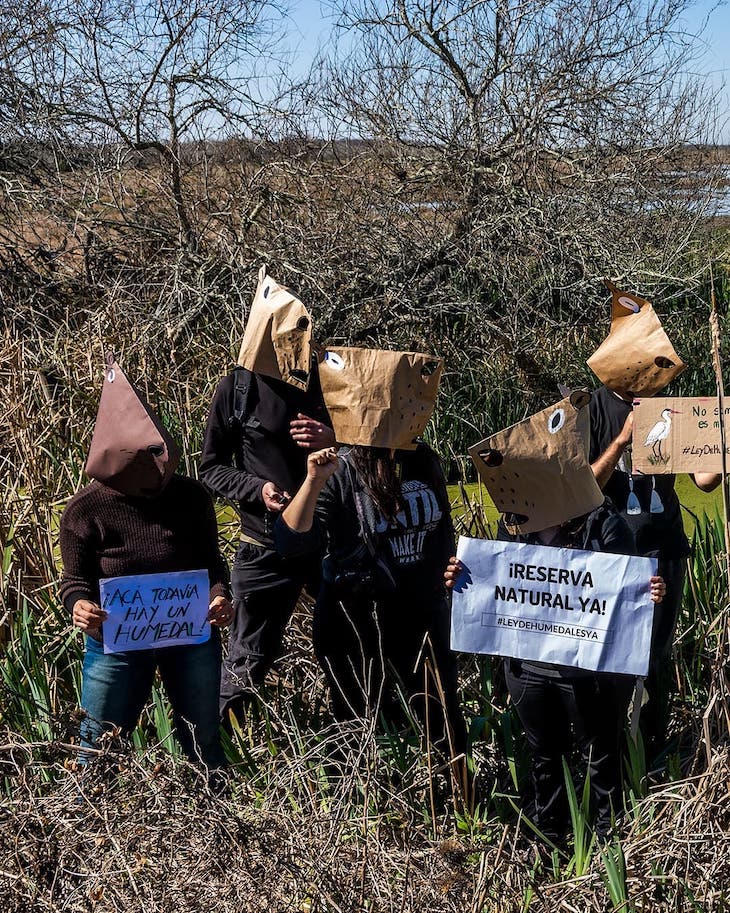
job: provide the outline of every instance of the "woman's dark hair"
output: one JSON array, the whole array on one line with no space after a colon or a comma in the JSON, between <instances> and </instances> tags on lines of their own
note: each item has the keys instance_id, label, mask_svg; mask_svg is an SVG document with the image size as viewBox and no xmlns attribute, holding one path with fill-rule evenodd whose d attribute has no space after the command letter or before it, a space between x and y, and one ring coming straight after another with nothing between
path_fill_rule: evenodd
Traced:
<instances>
[{"instance_id":1,"label":"woman's dark hair","mask_svg":"<svg viewBox=\"0 0 730 913\"><path fill-rule=\"evenodd\" d=\"M383 517L389 520L394 518L400 509L402 492L401 485L396 473L395 464L388 449L380 447L370 447L357 445L352 447L350 452L353 464L362 483L368 491Z\"/></svg>"}]
</instances>

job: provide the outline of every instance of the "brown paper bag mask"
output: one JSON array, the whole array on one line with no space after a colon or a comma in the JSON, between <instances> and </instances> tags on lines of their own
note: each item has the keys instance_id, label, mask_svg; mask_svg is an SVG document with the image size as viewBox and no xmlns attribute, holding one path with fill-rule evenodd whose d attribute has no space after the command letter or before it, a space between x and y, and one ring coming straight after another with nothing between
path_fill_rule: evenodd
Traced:
<instances>
[{"instance_id":1,"label":"brown paper bag mask","mask_svg":"<svg viewBox=\"0 0 730 913\"><path fill-rule=\"evenodd\" d=\"M496 506L504 515L505 524L512 534L523 534L542 530L588 513L602 504L604 499L587 459L590 425L588 405L590 394L584 391L576 391L556 404L472 446L469 453Z\"/></svg>"},{"instance_id":2,"label":"brown paper bag mask","mask_svg":"<svg viewBox=\"0 0 730 913\"><path fill-rule=\"evenodd\" d=\"M175 472L180 458L180 451L173 439L141 395L134 388L112 356L107 358L107 366L93 435L85 470L89 476L124 494L135 496L153 496L161 491Z\"/></svg>"},{"instance_id":3,"label":"brown paper bag mask","mask_svg":"<svg viewBox=\"0 0 730 913\"><path fill-rule=\"evenodd\" d=\"M237 363L253 372L280 380L305 390L308 385L311 362L311 318L305 306L289 290L275 282L262 267L258 275L258 285L249 315Z\"/></svg>"},{"instance_id":4,"label":"brown paper bag mask","mask_svg":"<svg viewBox=\"0 0 730 913\"><path fill-rule=\"evenodd\" d=\"M319 364L319 375L324 401L332 421L337 441L346 444L410 450L416 448L416 438L422 434L433 412L443 365L442 360L423 354L359 348L337 347L322 352Z\"/></svg>"},{"instance_id":5,"label":"brown paper bag mask","mask_svg":"<svg viewBox=\"0 0 730 913\"><path fill-rule=\"evenodd\" d=\"M612 293L611 326L608 337L588 360L587 364L604 384L612 390L634 396L654 396L687 367L678 356L664 330L651 304L638 296L623 292L609 281L603 280Z\"/></svg>"}]
</instances>

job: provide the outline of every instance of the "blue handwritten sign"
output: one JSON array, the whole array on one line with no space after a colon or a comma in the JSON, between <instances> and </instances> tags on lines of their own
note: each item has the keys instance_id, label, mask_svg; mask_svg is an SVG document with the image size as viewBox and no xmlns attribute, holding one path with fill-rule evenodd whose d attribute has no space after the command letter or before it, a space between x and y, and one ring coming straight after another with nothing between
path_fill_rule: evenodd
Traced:
<instances>
[{"instance_id":1,"label":"blue handwritten sign","mask_svg":"<svg viewBox=\"0 0 730 913\"><path fill-rule=\"evenodd\" d=\"M480 540L460 536L457 554L465 567L453 590L451 645L453 650L498 655L599 671L643 676L647 675L654 604L650 600L650 577L656 573L656 559L501 541Z\"/></svg>"},{"instance_id":2,"label":"blue handwritten sign","mask_svg":"<svg viewBox=\"0 0 730 913\"><path fill-rule=\"evenodd\" d=\"M100 581L100 603L108 616L103 625L104 653L112 653L202 643L210 639L210 625L207 619L209 607L209 578L206 570L105 578Z\"/></svg>"}]
</instances>

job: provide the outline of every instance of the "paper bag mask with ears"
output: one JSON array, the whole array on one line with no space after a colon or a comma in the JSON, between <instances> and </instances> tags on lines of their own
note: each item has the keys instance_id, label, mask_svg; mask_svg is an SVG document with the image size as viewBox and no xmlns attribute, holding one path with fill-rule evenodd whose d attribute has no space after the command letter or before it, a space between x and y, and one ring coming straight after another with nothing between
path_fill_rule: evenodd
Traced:
<instances>
[{"instance_id":1,"label":"paper bag mask with ears","mask_svg":"<svg viewBox=\"0 0 730 913\"><path fill-rule=\"evenodd\" d=\"M588 404L592 395L584 391L575 391L556 404L472 446L469 453L496 506L502 513L509 532L515 535L539 531L588 513L603 503L604 496L597 484L587 458L590 426Z\"/></svg>"},{"instance_id":2,"label":"paper bag mask with ears","mask_svg":"<svg viewBox=\"0 0 730 913\"><path fill-rule=\"evenodd\" d=\"M311 367L311 349L312 327L311 317L304 305L289 290L275 282L262 267L258 275L258 285L246 325L237 363L253 372L286 382L303 390L307 389Z\"/></svg>"},{"instance_id":3,"label":"paper bag mask with ears","mask_svg":"<svg viewBox=\"0 0 730 913\"><path fill-rule=\"evenodd\" d=\"M411 450L416 448L416 438L422 434L433 412L443 365L442 360L423 354L359 348L335 347L322 352L319 363L319 375L324 401L330 416L337 441L344 444Z\"/></svg>"},{"instance_id":4,"label":"paper bag mask with ears","mask_svg":"<svg viewBox=\"0 0 730 913\"><path fill-rule=\"evenodd\" d=\"M640 297L620 291L610 280L603 280L612 294L611 325L609 335L586 363L609 389L634 396L650 397L659 392L686 367L675 351L660 322L651 304Z\"/></svg>"},{"instance_id":5,"label":"paper bag mask with ears","mask_svg":"<svg viewBox=\"0 0 730 913\"><path fill-rule=\"evenodd\" d=\"M103 386L93 435L85 470L89 476L124 494L135 496L154 496L162 490L176 470L180 457L179 448L141 394L137 392L112 356L108 356Z\"/></svg>"}]
</instances>

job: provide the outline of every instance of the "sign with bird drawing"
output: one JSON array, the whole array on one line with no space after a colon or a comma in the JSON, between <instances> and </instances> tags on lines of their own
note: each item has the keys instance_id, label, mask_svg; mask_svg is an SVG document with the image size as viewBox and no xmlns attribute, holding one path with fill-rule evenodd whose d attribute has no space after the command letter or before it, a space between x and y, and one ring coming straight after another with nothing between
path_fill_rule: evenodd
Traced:
<instances>
[{"instance_id":1,"label":"sign with bird drawing","mask_svg":"<svg viewBox=\"0 0 730 913\"><path fill-rule=\"evenodd\" d=\"M713 397L638 398L634 403L634 423L632 453L633 471L652 475L703 472L721 472L722 465L719 409L717 399ZM730 437L730 404L724 407L726 428ZM727 460L730 466L730 447L726 446Z\"/></svg>"}]
</instances>

